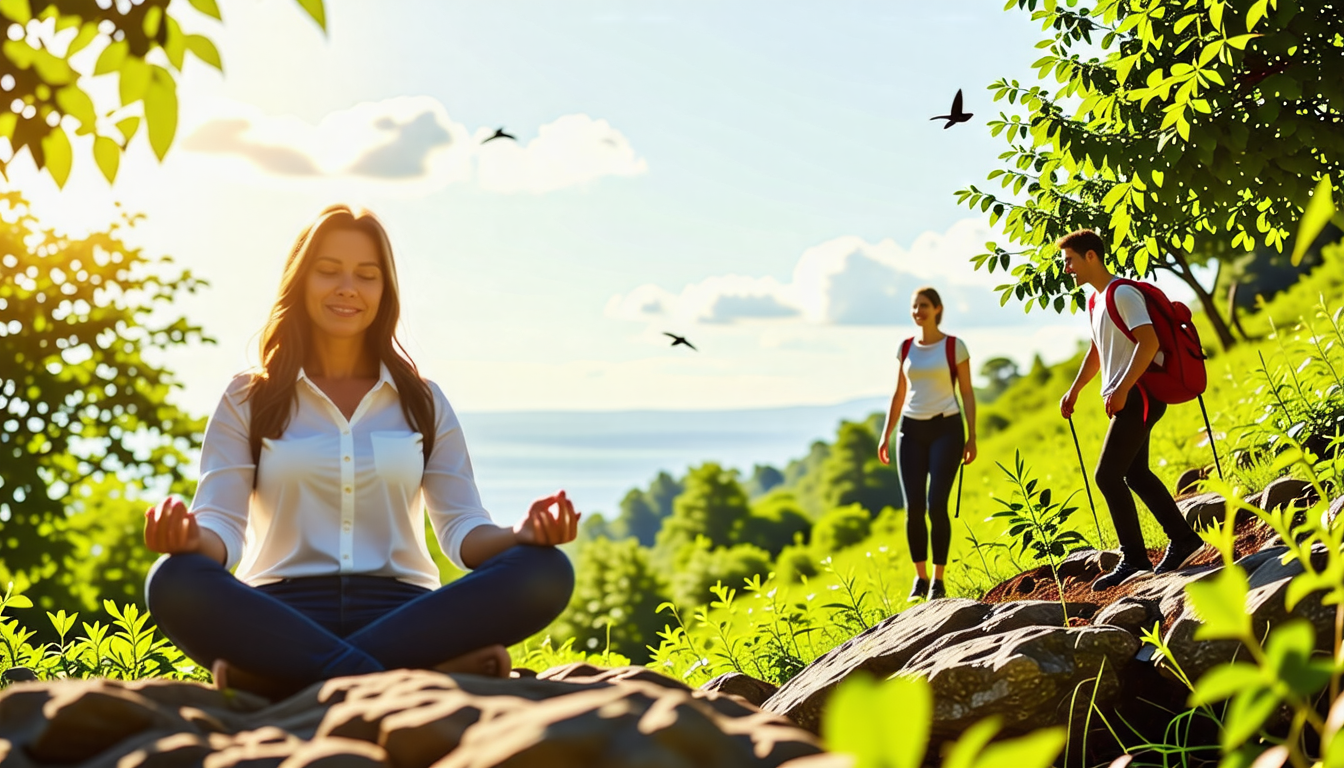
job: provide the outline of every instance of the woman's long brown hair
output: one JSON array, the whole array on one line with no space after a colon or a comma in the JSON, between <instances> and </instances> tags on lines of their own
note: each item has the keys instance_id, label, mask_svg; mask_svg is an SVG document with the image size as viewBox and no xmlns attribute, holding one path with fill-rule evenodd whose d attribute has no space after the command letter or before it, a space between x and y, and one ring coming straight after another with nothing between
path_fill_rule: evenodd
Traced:
<instances>
[{"instance_id":1,"label":"woman's long brown hair","mask_svg":"<svg viewBox=\"0 0 1344 768\"><path fill-rule=\"evenodd\" d=\"M262 372L254 374L246 396L251 402L249 438L253 461L258 467L263 438L279 438L287 427L296 398L297 377L310 349L311 327L305 304L306 277L313 257L329 232L351 230L367 233L376 245L385 280L378 313L365 335L366 349L387 366L398 391L403 414L412 428L423 435L423 454L426 464L433 448L435 416L432 392L395 334L400 311L398 281L386 230L372 213L336 204L325 209L298 237L286 261L278 296L262 334L261 349Z\"/></svg>"}]
</instances>

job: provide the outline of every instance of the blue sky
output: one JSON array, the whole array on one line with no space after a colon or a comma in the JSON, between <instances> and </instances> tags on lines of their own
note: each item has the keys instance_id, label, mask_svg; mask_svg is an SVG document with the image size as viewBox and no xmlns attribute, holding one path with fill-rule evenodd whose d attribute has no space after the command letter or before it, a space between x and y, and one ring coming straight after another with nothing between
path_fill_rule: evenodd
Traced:
<instances>
[{"instance_id":1,"label":"blue sky","mask_svg":"<svg viewBox=\"0 0 1344 768\"><path fill-rule=\"evenodd\" d=\"M255 339L276 291L281 263L296 234L325 204L341 201L367 205L387 224L399 260L408 345L423 371L441 384L458 410L702 409L828 403L889 392L895 376L894 349L912 331L906 309L910 290L926 281L945 291L948 331L967 338L977 365L992 356L1062 358L1085 332L1083 318L997 307L994 276L975 274L967 261L988 238L983 222L955 203L954 190L984 180L1004 146L984 124L999 111L984 88L1002 75L1030 80L1041 32L1025 15L990 2L631 2L328 2L326 36L288 0L225 3L223 26L174 4L186 27L215 38L224 57L225 75L191 61L180 82L182 117L176 146L161 165L139 138L110 190L84 153L65 192L15 163L10 176L46 220L78 230L111 220L114 200L148 215L134 240L209 279L213 287L181 304L220 344L170 354L185 386L178 399L198 413L210 410L230 375L256 362ZM975 119L946 131L928 117L945 112L959 87ZM663 330L686 334L701 350L669 349ZM501 125L518 136L518 144L478 142Z\"/></svg>"}]
</instances>

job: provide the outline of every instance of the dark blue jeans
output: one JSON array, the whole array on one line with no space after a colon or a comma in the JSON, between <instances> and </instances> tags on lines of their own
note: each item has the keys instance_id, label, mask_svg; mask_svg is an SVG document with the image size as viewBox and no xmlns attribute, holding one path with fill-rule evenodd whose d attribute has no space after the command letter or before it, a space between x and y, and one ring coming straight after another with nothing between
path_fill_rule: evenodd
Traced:
<instances>
[{"instance_id":1,"label":"dark blue jeans","mask_svg":"<svg viewBox=\"0 0 1344 768\"><path fill-rule=\"evenodd\" d=\"M545 627L565 609L574 586L574 572L566 554L554 548L518 545L506 550L454 582L433 591L383 576L339 575L290 579L254 588L239 581L219 563L201 554L161 557L147 577L146 598L149 609L164 635L197 663L208 668L219 658L246 672L302 683L396 668L428 668L492 644L513 645Z\"/></svg>"},{"instance_id":2,"label":"dark blue jeans","mask_svg":"<svg viewBox=\"0 0 1344 768\"><path fill-rule=\"evenodd\" d=\"M902 418L899 427L898 461L907 514L907 539L912 562L917 563L926 561L931 532L934 565L947 565L951 536L948 501L965 446L964 430L960 414L949 416L938 416L926 420Z\"/></svg>"}]
</instances>

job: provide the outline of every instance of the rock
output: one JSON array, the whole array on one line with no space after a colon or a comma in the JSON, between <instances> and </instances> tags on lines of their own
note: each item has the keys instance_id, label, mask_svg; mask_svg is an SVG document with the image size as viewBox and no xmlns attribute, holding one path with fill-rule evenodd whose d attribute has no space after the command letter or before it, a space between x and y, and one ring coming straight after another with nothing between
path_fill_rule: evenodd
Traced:
<instances>
[{"instance_id":1,"label":"rock","mask_svg":"<svg viewBox=\"0 0 1344 768\"><path fill-rule=\"evenodd\" d=\"M944 653L907 666L903 672L927 677L934 692L934 737L943 740L955 738L964 730L987 716L998 715L1008 730L1022 732L1049 725L1064 725L1086 713L1093 694L1089 682L1097 680L1095 700L1104 709L1121 690L1121 674L1141 644L1131 633L1115 627L1026 627L1001 635L975 639L951 647ZM1084 693L1069 707L1077 686L1084 686Z\"/></svg>"},{"instance_id":2,"label":"rock","mask_svg":"<svg viewBox=\"0 0 1344 768\"><path fill-rule=\"evenodd\" d=\"M1160 621L1161 615L1156 603L1150 600L1143 600L1130 596L1120 598L1120 599L1100 610L1093 619L1094 626L1114 626L1125 630L1137 637Z\"/></svg>"},{"instance_id":3,"label":"rock","mask_svg":"<svg viewBox=\"0 0 1344 768\"><path fill-rule=\"evenodd\" d=\"M1196 530L1207 527L1214 521L1221 521L1225 519L1226 511L1226 499L1217 493L1201 493L1178 500L1177 505L1188 524Z\"/></svg>"},{"instance_id":4,"label":"rock","mask_svg":"<svg viewBox=\"0 0 1344 768\"><path fill-rule=\"evenodd\" d=\"M1308 490L1314 490L1309 483L1295 478L1283 477L1273 481L1261 492L1246 500L1263 510L1271 512L1281 507L1286 506L1303 497Z\"/></svg>"},{"instance_id":5,"label":"rock","mask_svg":"<svg viewBox=\"0 0 1344 768\"><path fill-rule=\"evenodd\" d=\"M1028 570L993 587L983 597L984 602L995 603L1023 600L1058 599L1058 590L1049 566L1045 565ZM1070 553L1057 567L1060 579L1064 584L1067 595L1079 584L1087 584L1119 562L1119 553L1115 551L1097 550L1089 548Z\"/></svg>"},{"instance_id":6,"label":"rock","mask_svg":"<svg viewBox=\"0 0 1344 768\"><path fill-rule=\"evenodd\" d=\"M908 662L905 668L917 666L931 658L941 655L954 645L995 635L1000 635L1026 627L1065 627L1065 609L1059 602L1028 600L1002 603L995 606L981 624L958 632L949 633L937 638L918 653ZM1097 606L1086 603L1068 603L1068 617L1091 618L1096 612Z\"/></svg>"},{"instance_id":7,"label":"rock","mask_svg":"<svg viewBox=\"0 0 1344 768\"><path fill-rule=\"evenodd\" d=\"M772 766L822 751L813 735L780 716L768 714L733 696L688 688L680 683L642 668L603 669L571 664L531 678L503 679L408 669L328 680L275 704L193 683L166 681L63 680L29 683L0 691L0 759L19 768L57 763L126 768L231 767L322 768L494 766L504 762L511 766L723 765Z\"/></svg>"},{"instance_id":8,"label":"rock","mask_svg":"<svg viewBox=\"0 0 1344 768\"><path fill-rule=\"evenodd\" d=\"M21 682L35 681L39 679L35 672L29 668L21 666L15 666L7 669L0 676L0 678L6 685Z\"/></svg>"},{"instance_id":9,"label":"rock","mask_svg":"<svg viewBox=\"0 0 1344 768\"><path fill-rule=\"evenodd\" d=\"M1294 560L1283 564L1277 556L1267 556L1251 574L1248 580L1250 589L1246 601L1246 612L1251 615L1253 631L1257 637L1264 637L1269 629L1293 618L1303 618L1310 622L1315 630L1317 650L1328 653L1333 640L1335 609L1322 604L1323 592L1319 590L1308 595L1295 605L1291 612L1287 610L1285 600L1291 578L1303 572L1302 565ZM1164 639L1189 679L1195 680L1214 667L1244 655L1244 651L1236 641L1196 641L1193 635L1203 624L1197 612L1182 600L1181 608ZM1313 553L1314 566L1320 569L1324 564L1324 545L1316 544Z\"/></svg>"},{"instance_id":10,"label":"rock","mask_svg":"<svg viewBox=\"0 0 1344 768\"><path fill-rule=\"evenodd\" d=\"M924 647L938 637L979 625L991 613L991 606L961 598L949 598L925 602L899 613L868 629L818 658L769 698L761 708L765 711L785 716L813 733L820 732L822 706L837 685L852 674L863 671L881 679L900 669Z\"/></svg>"},{"instance_id":11,"label":"rock","mask_svg":"<svg viewBox=\"0 0 1344 768\"><path fill-rule=\"evenodd\" d=\"M729 672L720 675L702 685L700 689L706 691L713 691L721 694L740 697L754 706L761 707L768 698L778 691L778 686L737 672Z\"/></svg>"},{"instance_id":12,"label":"rock","mask_svg":"<svg viewBox=\"0 0 1344 768\"><path fill-rule=\"evenodd\" d=\"M1194 494L1199 491L1200 483L1209 476L1209 472L1208 468L1191 468L1182 473L1176 481L1175 492L1174 496L1185 496Z\"/></svg>"}]
</instances>

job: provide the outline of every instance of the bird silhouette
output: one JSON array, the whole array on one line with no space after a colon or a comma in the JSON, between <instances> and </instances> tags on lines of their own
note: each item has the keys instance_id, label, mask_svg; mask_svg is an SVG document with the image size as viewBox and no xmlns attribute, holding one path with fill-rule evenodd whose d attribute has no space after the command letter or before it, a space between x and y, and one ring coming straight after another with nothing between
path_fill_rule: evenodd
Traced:
<instances>
[{"instance_id":1,"label":"bird silhouette","mask_svg":"<svg viewBox=\"0 0 1344 768\"><path fill-rule=\"evenodd\" d=\"M678 345L683 345L687 346L693 350L698 351L686 338L667 332L663 334L670 337L674 340L670 346L674 347Z\"/></svg>"},{"instance_id":2,"label":"bird silhouette","mask_svg":"<svg viewBox=\"0 0 1344 768\"><path fill-rule=\"evenodd\" d=\"M499 127L493 135L483 140L480 144L483 144L496 139L508 139L516 141L516 137L506 132L503 127Z\"/></svg>"},{"instance_id":3,"label":"bird silhouette","mask_svg":"<svg viewBox=\"0 0 1344 768\"><path fill-rule=\"evenodd\" d=\"M932 117L930 120L944 119L948 121L943 127L945 129L950 128L953 124L968 121L974 114L963 112L963 99L962 90L959 89L953 101L951 109L952 114Z\"/></svg>"}]
</instances>

